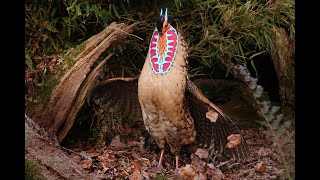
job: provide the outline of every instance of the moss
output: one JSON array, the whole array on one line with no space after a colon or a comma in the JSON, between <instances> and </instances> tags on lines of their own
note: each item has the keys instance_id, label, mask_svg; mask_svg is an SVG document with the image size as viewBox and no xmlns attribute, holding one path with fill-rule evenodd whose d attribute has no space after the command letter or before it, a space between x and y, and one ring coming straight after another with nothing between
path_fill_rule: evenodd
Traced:
<instances>
[{"instance_id":1,"label":"moss","mask_svg":"<svg viewBox=\"0 0 320 180\"><path fill-rule=\"evenodd\" d=\"M29 142L27 140L27 134L25 132L25 151L26 151L29 145Z\"/></svg>"},{"instance_id":2,"label":"moss","mask_svg":"<svg viewBox=\"0 0 320 180\"><path fill-rule=\"evenodd\" d=\"M25 180L45 180L45 178L40 172L40 168L38 164L33 160L27 159L26 157L25 162Z\"/></svg>"},{"instance_id":3,"label":"moss","mask_svg":"<svg viewBox=\"0 0 320 180\"><path fill-rule=\"evenodd\" d=\"M74 63L74 59L70 56L72 55L66 55L64 58L66 62L69 66L72 66Z\"/></svg>"},{"instance_id":4,"label":"moss","mask_svg":"<svg viewBox=\"0 0 320 180\"><path fill-rule=\"evenodd\" d=\"M45 84L41 86L36 88L36 94L40 96L41 103L44 105L46 105L50 98L52 92L55 87L58 83L58 79L62 77L65 74L66 70L64 70L60 67L62 66L56 66L57 74L57 75L50 76L52 75L44 75L44 80ZM86 46L87 42L84 42L79 45L76 48L65 55L64 58L68 65L71 67L73 66L75 62L74 58L78 56Z\"/></svg>"},{"instance_id":5,"label":"moss","mask_svg":"<svg viewBox=\"0 0 320 180\"><path fill-rule=\"evenodd\" d=\"M50 98L50 96L53 90L58 83L58 81L52 76L46 76L44 82L45 82L43 86L38 87L34 90L37 92L35 93L39 95L41 103L44 105L46 105Z\"/></svg>"},{"instance_id":6,"label":"moss","mask_svg":"<svg viewBox=\"0 0 320 180\"><path fill-rule=\"evenodd\" d=\"M76 46L75 53L77 53L77 55L84 50L87 44L87 41L82 42L79 46L78 44L77 48Z\"/></svg>"},{"instance_id":7,"label":"moss","mask_svg":"<svg viewBox=\"0 0 320 180\"><path fill-rule=\"evenodd\" d=\"M45 87L40 90L39 94L40 95L42 104L46 104L50 98L50 96L53 90L58 83L58 80L56 79L60 79L68 70L69 69L74 65L76 61L74 60L81 52L85 47L86 43L87 42L83 42L74 49L64 55L64 60L68 65L69 66L65 69L63 69L61 65L56 68L57 72L57 76L52 77L48 78L48 80L46 83Z\"/></svg>"},{"instance_id":8,"label":"moss","mask_svg":"<svg viewBox=\"0 0 320 180\"><path fill-rule=\"evenodd\" d=\"M155 177L154 180L161 180L174 179L174 174L170 173L171 174L163 174Z\"/></svg>"},{"instance_id":9,"label":"moss","mask_svg":"<svg viewBox=\"0 0 320 180\"><path fill-rule=\"evenodd\" d=\"M79 45L74 49L72 50L64 56L64 58L68 65L70 66L75 65L73 64L77 61L73 60L85 49L87 42L86 40L85 42L84 42Z\"/></svg>"}]
</instances>

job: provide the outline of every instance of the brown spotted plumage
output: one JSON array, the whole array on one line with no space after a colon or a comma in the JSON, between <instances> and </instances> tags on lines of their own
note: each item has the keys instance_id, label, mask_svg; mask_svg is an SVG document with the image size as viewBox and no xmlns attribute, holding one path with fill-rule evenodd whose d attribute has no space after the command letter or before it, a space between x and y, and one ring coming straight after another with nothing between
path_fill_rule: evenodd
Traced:
<instances>
[{"instance_id":1,"label":"brown spotted plumage","mask_svg":"<svg viewBox=\"0 0 320 180\"><path fill-rule=\"evenodd\" d=\"M162 151L160 156L159 167L161 164L165 145L168 144L172 153L176 155L176 166L178 169L178 156L181 149L181 145L196 144L209 150L211 160L221 156L237 159L244 160L249 157L249 149L238 128L218 107L208 100L188 77L187 67L187 45L180 34L178 36L178 45L175 58L169 71L165 74L155 74L149 61L150 55L148 52L142 71L139 78L120 78L108 80L103 82L92 90L88 99L97 103L102 103L110 105L118 104L118 109L124 113L132 115L134 111L137 117L141 117L147 130L154 139L156 143ZM168 24L168 21L163 22Z\"/></svg>"}]
</instances>

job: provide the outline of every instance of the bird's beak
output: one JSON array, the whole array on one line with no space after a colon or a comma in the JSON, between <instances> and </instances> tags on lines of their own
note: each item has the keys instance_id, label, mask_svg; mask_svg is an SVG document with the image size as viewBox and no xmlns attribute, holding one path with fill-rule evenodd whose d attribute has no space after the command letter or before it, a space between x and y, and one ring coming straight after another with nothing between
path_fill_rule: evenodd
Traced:
<instances>
[{"instance_id":1,"label":"bird's beak","mask_svg":"<svg viewBox=\"0 0 320 180\"><path fill-rule=\"evenodd\" d=\"M163 21L162 34L163 34L170 28L170 24L168 24L168 12L166 7L164 22ZM162 15L162 12L161 13Z\"/></svg>"},{"instance_id":2,"label":"bird's beak","mask_svg":"<svg viewBox=\"0 0 320 180\"><path fill-rule=\"evenodd\" d=\"M163 35L169 28L169 25L166 19L163 23L162 32Z\"/></svg>"}]
</instances>

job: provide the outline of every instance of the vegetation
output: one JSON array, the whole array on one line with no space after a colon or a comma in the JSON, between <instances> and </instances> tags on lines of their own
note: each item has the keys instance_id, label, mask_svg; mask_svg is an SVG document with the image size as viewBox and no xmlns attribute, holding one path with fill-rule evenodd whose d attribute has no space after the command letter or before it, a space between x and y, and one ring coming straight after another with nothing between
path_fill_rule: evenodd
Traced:
<instances>
[{"instance_id":1,"label":"vegetation","mask_svg":"<svg viewBox=\"0 0 320 180\"><path fill-rule=\"evenodd\" d=\"M143 38L143 42L137 38L133 38L126 43L113 49L113 51L117 52L122 60L123 65L128 65L125 70L130 73L130 68L141 68L135 66L138 62L133 61L132 57L143 61L148 45L148 39L154 27L154 23L160 8L169 7L170 12L174 17L179 27L178 28L187 40L190 47L190 53L191 69L194 74L204 73L206 70L215 68L221 57L226 57L229 59L234 59L241 63L247 60L252 60L259 55L270 52L272 45L271 37L272 35L271 26L284 27L292 38L295 34L295 5L293 0L266 1L241 1L215 0L211 1L207 0L193 0L187 1L177 0L173 1L169 4L158 1L154 3L136 0L103 1L99 0L92 1L84 0L73 0L41 1L37 0L35 1L27 1L25 5L26 13L26 64L31 70L39 62L34 59L35 57L49 55L53 53L60 53L72 46L73 47L99 31L113 21L127 22L138 21L144 21L137 29L136 33ZM129 54L135 56L124 56ZM147 6L151 8L142 8Z\"/></svg>"},{"instance_id":2,"label":"vegetation","mask_svg":"<svg viewBox=\"0 0 320 180\"><path fill-rule=\"evenodd\" d=\"M294 141L295 137L295 131L291 130L290 131L291 126L290 121L281 122L284 120L280 117L275 118L267 115L265 124L268 128L267 133L268 137L274 142L272 147L274 151L278 156L277 157L279 162L279 167L283 169L284 169L285 173L282 174L282 178L283 177L290 180L295 179L295 145Z\"/></svg>"},{"instance_id":3,"label":"vegetation","mask_svg":"<svg viewBox=\"0 0 320 180\"><path fill-rule=\"evenodd\" d=\"M110 50L116 54L110 62L110 70L109 75L116 76L131 76L139 73L143 64L147 50L150 36L155 26L155 20L161 8L169 7L169 12L177 22L179 31L183 34L190 47L189 58L191 76L206 75L212 76L219 71L221 57L230 60L235 60L247 67L247 63L255 69L254 62L256 57L270 52L273 47L272 38L272 26L283 27L293 39L295 35L295 4L293 0L263 1L255 0L251 1L205 0L192 0L188 1L176 0L168 3L157 0L153 3L140 0L111 0L107 1L97 0L93 1L83 0L67 0L45 1L34 0L36 1L26 1L25 5L26 13L25 19L26 35L26 70L32 70L43 61L48 62L48 58L38 58L56 54L62 54L71 47L74 47L101 30L113 21L124 22L142 21L133 34L142 38L143 40L134 37ZM47 76L47 69L43 68L38 72L38 76ZM69 62L68 58L60 58L60 60ZM27 84L42 84L36 81Z\"/></svg>"},{"instance_id":4,"label":"vegetation","mask_svg":"<svg viewBox=\"0 0 320 180\"><path fill-rule=\"evenodd\" d=\"M294 1L281 0L279 1L233 1L223 0L217 1L197 0L191 5L195 8L182 8L183 19L179 19L180 28L184 31L191 47L190 53L190 57L195 59L203 65L203 68L213 68L221 58L233 59L244 65L247 60L253 61L255 57L264 53L269 53L273 47L271 26L284 27L290 35L290 37L294 37ZM182 2L180 5L184 7Z\"/></svg>"},{"instance_id":5,"label":"vegetation","mask_svg":"<svg viewBox=\"0 0 320 180\"><path fill-rule=\"evenodd\" d=\"M225 71L221 70L220 61L222 57L231 60L235 60L248 68L247 64L256 71L254 59L260 55L268 54L273 47L272 38L272 26L283 27L293 39L295 35L295 4L293 0L259 1L197 0L184 1L176 0L169 3L156 0L153 4L149 1L135 0L111 0L107 1L97 0L92 1L84 0L67 0L45 1L36 0L34 1L26 1L25 6L26 11L25 22L26 71L28 77L26 81L28 94L38 89L52 89L42 87L47 85L45 81L51 74L46 66L52 61L71 63L70 57L61 57L69 48L77 46L86 39L99 32L113 21L130 23L136 21L142 21L133 34L138 36L144 40L133 37L121 44L109 50L116 54L109 62L108 76L133 76L140 72L147 52L150 35L155 26L155 20L161 8L169 7L169 11L177 22L179 31L183 34L190 47L189 58L191 76L205 75L213 78L220 72L220 78L224 76ZM45 95L45 100L41 98L41 102L47 102Z\"/></svg>"},{"instance_id":6,"label":"vegetation","mask_svg":"<svg viewBox=\"0 0 320 180\"><path fill-rule=\"evenodd\" d=\"M106 73L109 77L116 76L132 76L138 74L142 67L147 51L151 34L155 26L155 21L161 8L167 7L177 23L179 32L183 35L189 46L190 75L194 77L199 76L213 77L222 69L219 62L223 59L241 64L248 69L253 69L255 78L259 73L255 66L258 57L270 54L274 46L272 40L273 34L272 27L284 28L291 39L295 38L295 0L254 0L250 1L236 0L176 0L169 3L158 0L153 1L135 0L57 0L53 1L27 0L25 4L25 67L27 76L26 81L26 94L36 93L42 101L46 102L56 82L50 75L55 74L50 63L56 64L64 62L72 66L72 57L66 52L80 44L86 39L99 32L113 21L131 23L137 21L142 21L133 33L137 38L132 36L120 45L110 48L107 52L116 54L110 59ZM279 152L281 161L286 171L286 175L290 179L294 170L294 162L288 162L288 158L285 154L294 159L294 145L287 145L294 137L293 133L286 132L289 126L289 122L283 123L270 117L266 116L266 125L273 140L277 144L274 151ZM26 177L30 177L29 170L34 168L32 161L26 160ZM222 70L222 75L225 76L225 70ZM63 54L67 54L64 58Z\"/></svg>"},{"instance_id":7,"label":"vegetation","mask_svg":"<svg viewBox=\"0 0 320 180\"><path fill-rule=\"evenodd\" d=\"M250 74L243 66L239 65L235 66L231 64L227 65L232 67L232 73L236 75L240 80L246 84L249 90L248 98L251 96L251 102L254 106L259 115L265 120L259 123L265 128L264 133L267 137L268 143L273 152L273 157L277 162L276 166L284 171L284 173L280 173L284 179L294 179L295 175L294 173L295 171L294 164L295 166L295 139L294 120L285 117L283 111L280 111L280 107L271 102L268 96L264 94L263 86L257 85L257 78L253 78Z\"/></svg>"},{"instance_id":8,"label":"vegetation","mask_svg":"<svg viewBox=\"0 0 320 180\"><path fill-rule=\"evenodd\" d=\"M36 101L47 102L48 98L52 90L52 84L45 81L54 81L55 78L49 77L55 74L62 75L65 68L66 64L70 66L74 62L68 53L70 48L74 48L85 40L99 32L109 24L114 21L123 22L131 22L140 20L144 13L138 12L142 10L146 11L145 6L156 5L147 1L136 2L127 0L115 1L107 1L98 0L94 1L82 0L70 0L42 1L37 0L33 1L26 1L25 6L26 11L25 22L25 49L26 91L27 99L31 101ZM131 44L125 44L126 48L119 46L112 50L117 49L121 56L131 53L128 49ZM44 89L48 92L38 99L39 95ZM134 43L138 46L142 42L134 41L129 42ZM136 12L130 11L133 5ZM135 51L142 54L140 48ZM148 46L146 41L144 47ZM126 61L130 63L128 59Z\"/></svg>"},{"instance_id":9,"label":"vegetation","mask_svg":"<svg viewBox=\"0 0 320 180\"><path fill-rule=\"evenodd\" d=\"M28 180L44 180L45 178L40 173L40 169L36 162L32 160L28 159L25 159L25 179Z\"/></svg>"}]
</instances>

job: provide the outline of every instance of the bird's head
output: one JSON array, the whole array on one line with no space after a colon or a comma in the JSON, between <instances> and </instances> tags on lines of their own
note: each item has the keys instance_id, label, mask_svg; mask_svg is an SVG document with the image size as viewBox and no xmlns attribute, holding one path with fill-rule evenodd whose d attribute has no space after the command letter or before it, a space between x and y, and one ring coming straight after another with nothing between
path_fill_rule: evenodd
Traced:
<instances>
[{"instance_id":1,"label":"bird's head","mask_svg":"<svg viewBox=\"0 0 320 180\"><path fill-rule=\"evenodd\" d=\"M161 9L159 17L156 24L158 32L159 32L160 36L165 33L169 28L170 30L170 27L176 28L176 24L172 17L170 16L168 16L168 14L167 7L164 16L162 10L163 9Z\"/></svg>"},{"instance_id":2,"label":"bird's head","mask_svg":"<svg viewBox=\"0 0 320 180\"><path fill-rule=\"evenodd\" d=\"M150 43L149 48L149 60L151 64L153 70L155 74L166 74L169 70L175 58L178 47L178 33L175 28L176 25L173 19L169 16L168 17L168 12L167 7L164 15L162 14L162 10L161 8L160 15L157 21L155 30L153 32Z\"/></svg>"}]
</instances>

